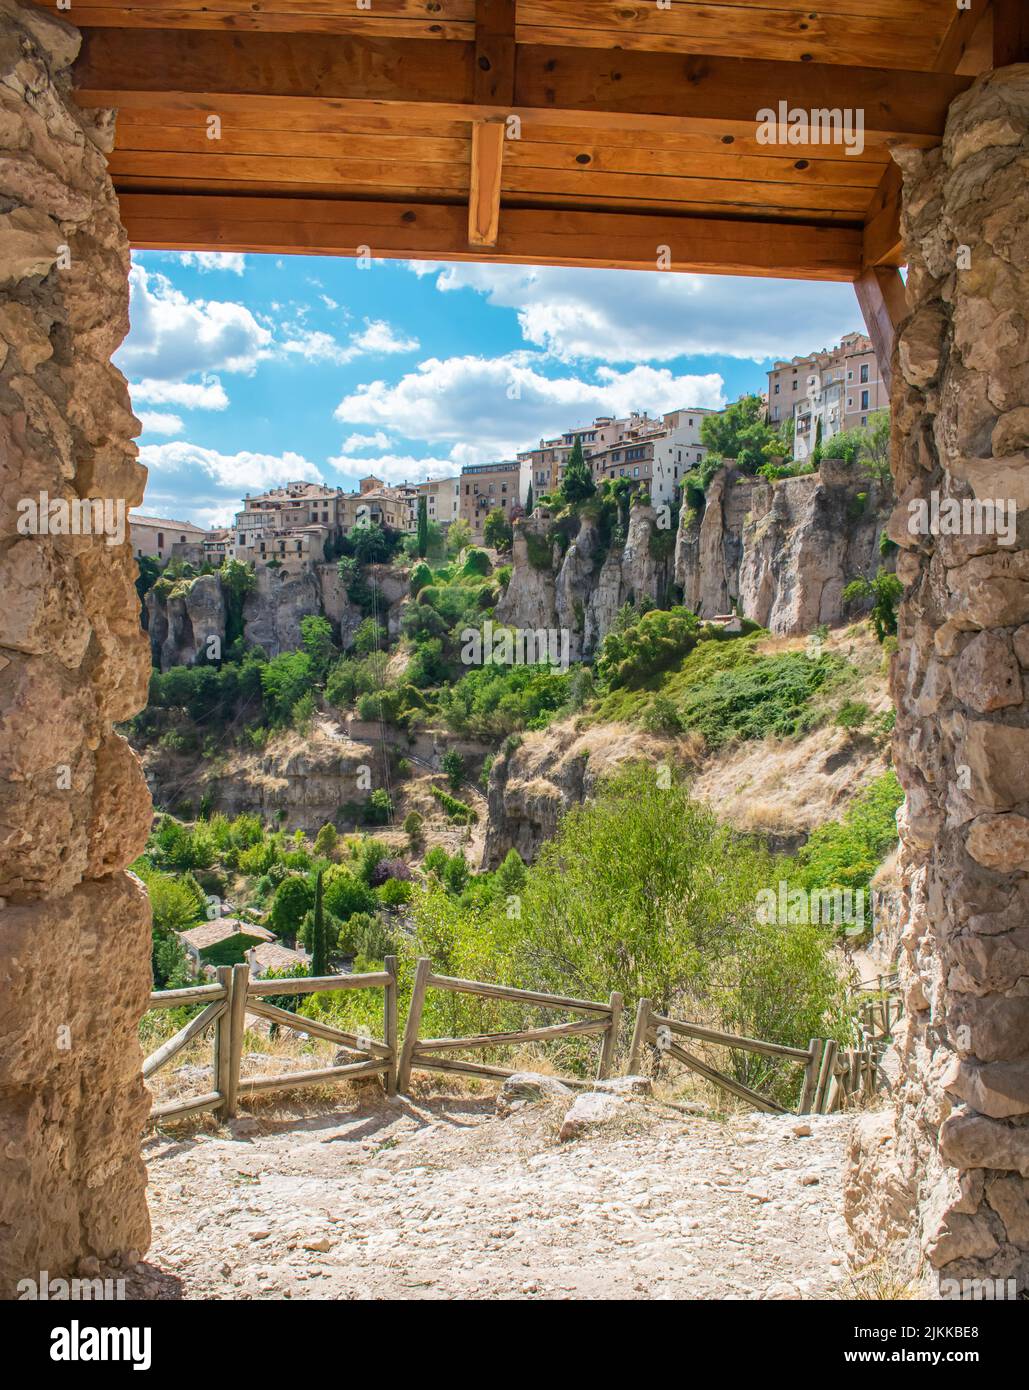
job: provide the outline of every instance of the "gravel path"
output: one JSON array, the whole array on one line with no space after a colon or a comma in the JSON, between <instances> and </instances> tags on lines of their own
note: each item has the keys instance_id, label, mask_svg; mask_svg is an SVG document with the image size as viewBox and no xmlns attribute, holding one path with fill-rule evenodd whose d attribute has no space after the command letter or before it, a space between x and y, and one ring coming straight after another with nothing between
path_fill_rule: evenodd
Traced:
<instances>
[{"instance_id":1,"label":"gravel path","mask_svg":"<svg viewBox=\"0 0 1029 1390\"><path fill-rule=\"evenodd\" d=\"M129 1293L162 1298L458 1299L463 1298L833 1298L846 1277L846 1235L842 1217L842 1182L851 1118L747 1116L725 1122L682 1115L655 1101L635 1101L621 1118L568 1144L556 1140L564 1105L535 1105L502 1119L487 1098L385 1099L369 1090L351 1109L285 1120L242 1117L227 1128L177 1138L172 1130L145 1143L155 1241Z\"/></svg>"}]
</instances>

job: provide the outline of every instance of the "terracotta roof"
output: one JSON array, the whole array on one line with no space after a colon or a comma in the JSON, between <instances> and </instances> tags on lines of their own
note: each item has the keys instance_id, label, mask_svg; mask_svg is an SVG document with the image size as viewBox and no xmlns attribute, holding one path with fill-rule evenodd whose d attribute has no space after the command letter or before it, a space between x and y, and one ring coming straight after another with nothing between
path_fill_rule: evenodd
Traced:
<instances>
[{"instance_id":1,"label":"terracotta roof","mask_svg":"<svg viewBox=\"0 0 1029 1390\"><path fill-rule=\"evenodd\" d=\"M215 920L203 923L186 931L178 933L180 940L200 951L241 933L258 938L265 942L275 942L275 934L267 929L233 917L222 917Z\"/></svg>"}]
</instances>

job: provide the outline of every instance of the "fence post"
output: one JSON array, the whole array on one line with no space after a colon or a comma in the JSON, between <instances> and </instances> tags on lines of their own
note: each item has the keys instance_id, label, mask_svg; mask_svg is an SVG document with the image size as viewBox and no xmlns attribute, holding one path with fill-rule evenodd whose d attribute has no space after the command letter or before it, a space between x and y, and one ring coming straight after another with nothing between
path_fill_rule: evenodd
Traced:
<instances>
[{"instance_id":1,"label":"fence post","mask_svg":"<svg viewBox=\"0 0 1029 1390\"><path fill-rule=\"evenodd\" d=\"M249 982L249 964L237 963L232 967L231 986L228 1015L229 1029L229 1064L223 1114L227 1119L237 1115L237 1104Z\"/></svg>"},{"instance_id":2,"label":"fence post","mask_svg":"<svg viewBox=\"0 0 1029 1390\"><path fill-rule=\"evenodd\" d=\"M816 1113L827 1113L827 1105L831 1084L834 1079L835 1062L838 1045L835 1040L827 1039L822 1054L812 1111Z\"/></svg>"},{"instance_id":3,"label":"fence post","mask_svg":"<svg viewBox=\"0 0 1029 1390\"><path fill-rule=\"evenodd\" d=\"M825 1041L817 1037L809 1039L808 1060L805 1065L802 1090L798 1110L799 1114L810 1113L817 1085L822 1051Z\"/></svg>"},{"instance_id":4,"label":"fence post","mask_svg":"<svg viewBox=\"0 0 1029 1390\"><path fill-rule=\"evenodd\" d=\"M431 970L431 960L426 957L420 957L417 962L412 991L406 1022L404 1037L397 1074L397 1089L402 1094L406 1092L409 1085L415 1048L417 1044L428 981Z\"/></svg>"},{"instance_id":5,"label":"fence post","mask_svg":"<svg viewBox=\"0 0 1029 1390\"><path fill-rule=\"evenodd\" d=\"M214 1088L222 1098L217 1111L223 1118L226 1114L227 1100L230 1087L231 1053L230 1036L230 1018L232 1002L232 966L221 966L217 968L217 982L225 991L225 1010L215 1022L213 1066Z\"/></svg>"},{"instance_id":6,"label":"fence post","mask_svg":"<svg viewBox=\"0 0 1029 1390\"><path fill-rule=\"evenodd\" d=\"M397 959L396 955L387 955L384 960L384 969L391 977L391 983L384 988L384 1042L392 1049L385 1078L387 1095L395 1095L397 1091L398 1050L398 1008Z\"/></svg>"},{"instance_id":7,"label":"fence post","mask_svg":"<svg viewBox=\"0 0 1029 1390\"><path fill-rule=\"evenodd\" d=\"M623 1008L623 995L617 991L610 994L610 1014L609 1025L603 1036L598 1072L598 1080L604 1079L610 1075L616 1049L620 1024Z\"/></svg>"},{"instance_id":8,"label":"fence post","mask_svg":"<svg viewBox=\"0 0 1029 1390\"><path fill-rule=\"evenodd\" d=\"M642 996L638 1002L628 1064L628 1075L637 1075L650 1024L650 1020L652 1009L651 999Z\"/></svg>"}]
</instances>

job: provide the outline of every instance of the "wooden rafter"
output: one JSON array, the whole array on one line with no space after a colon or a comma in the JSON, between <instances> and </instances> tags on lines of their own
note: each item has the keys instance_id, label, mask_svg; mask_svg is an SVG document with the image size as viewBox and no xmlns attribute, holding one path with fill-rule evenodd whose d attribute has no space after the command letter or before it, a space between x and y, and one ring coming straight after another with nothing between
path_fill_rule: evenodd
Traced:
<instances>
[{"instance_id":1,"label":"wooden rafter","mask_svg":"<svg viewBox=\"0 0 1029 1390\"><path fill-rule=\"evenodd\" d=\"M466 210L461 206L239 196L122 194L121 213L133 244L141 249L228 250L356 256L366 246L376 258L475 260L614 268L657 269L659 262L673 272L719 273L732 266L734 273L841 281L853 280L860 270L862 229L705 218L506 208L495 247L469 250Z\"/></svg>"}]
</instances>

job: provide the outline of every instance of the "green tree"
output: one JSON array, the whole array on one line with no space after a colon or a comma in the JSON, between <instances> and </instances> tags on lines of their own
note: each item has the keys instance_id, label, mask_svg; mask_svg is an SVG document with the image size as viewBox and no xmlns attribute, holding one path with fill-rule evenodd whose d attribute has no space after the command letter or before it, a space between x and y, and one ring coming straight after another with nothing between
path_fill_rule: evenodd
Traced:
<instances>
[{"instance_id":1,"label":"green tree","mask_svg":"<svg viewBox=\"0 0 1029 1390\"><path fill-rule=\"evenodd\" d=\"M496 872L495 881L498 891L505 896L520 893L526 880L527 873L525 865L517 850L512 847Z\"/></svg>"},{"instance_id":2,"label":"green tree","mask_svg":"<svg viewBox=\"0 0 1029 1390\"><path fill-rule=\"evenodd\" d=\"M313 674L318 680L323 680L331 665L340 655L333 641L331 625L327 619L318 615L309 615L302 618L300 624L302 649L311 657Z\"/></svg>"},{"instance_id":3,"label":"green tree","mask_svg":"<svg viewBox=\"0 0 1029 1390\"><path fill-rule=\"evenodd\" d=\"M455 750L451 749L444 754L442 760L442 770L447 776L451 790L456 793L460 788L465 774L465 761L462 755Z\"/></svg>"},{"instance_id":4,"label":"green tree","mask_svg":"<svg viewBox=\"0 0 1029 1390\"><path fill-rule=\"evenodd\" d=\"M312 976L319 977L328 973L328 949L329 945L326 934L326 918L323 901L323 872L318 870L315 880L312 930L311 964L310 971Z\"/></svg>"},{"instance_id":5,"label":"green tree","mask_svg":"<svg viewBox=\"0 0 1029 1390\"><path fill-rule=\"evenodd\" d=\"M464 518L458 517L450 523L446 537L446 550L449 555L455 556L472 542L472 532L468 523Z\"/></svg>"},{"instance_id":6,"label":"green tree","mask_svg":"<svg viewBox=\"0 0 1029 1390\"><path fill-rule=\"evenodd\" d=\"M890 414L888 410L881 410L869 415L863 450L865 467L878 483L885 486L892 486L892 476L890 464L890 445L891 433Z\"/></svg>"},{"instance_id":7,"label":"green tree","mask_svg":"<svg viewBox=\"0 0 1029 1390\"><path fill-rule=\"evenodd\" d=\"M897 632L897 622L896 607L903 592L903 586L895 573L880 567L874 579L863 577L854 580L845 587L842 596L844 602L848 603L871 598L872 602L869 620L880 644Z\"/></svg>"},{"instance_id":8,"label":"green tree","mask_svg":"<svg viewBox=\"0 0 1029 1390\"><path fill-rule=\"evenodd\" d=\"M532 481L529 482L525 505L525 516L531 516L534 508L534 498Z\"/></svg>"},{"instance_id":9,"label":"green tree","mask_svg":"<svg viewBox=\"0 0 1029 1390\"><path fill-rule=\"evenodd\" d=\"M428 551L428 545L429 541L428 528L427 498L424 494L420 494L418 499L417 514L417 553L420 558L424 559Z\"/></svg>"},{"instance_id":10,"label":"green tree","mask_svg":"<svg viewBox=\"0 0 1029 1390\"><path fill-rule=\"evenodd\" d=\"M709 451L709 456L715 459L733 460L741 471L752 474L767 460L769 447L775 447L778 436L765 420L765 407L760 395L745 395L718 414L704 417L701 424L701 441Z\"/></svg>"},{"instance_id":11,"label":"green tree","mask_svg":"<svg viewBox=\"0 0 1029 1390\"><path fill-rule=\"evenodd\" d=\"M276 889L269 917L270 925L277 935L287 940L295 940L305 915L312 907L312 892L310 884L306 878L293 874L283 880Z\"/></svg>"},{"instance_id":12,"label":"green tree","mask_svg":"<svg viewBox=\"0 0 1029 1390\"><path fill-rule=\"evenodd\" d=\"M341 865L334 865L327 870L325 876L324 896L326 909L335 917L346 921L356 912L373 910L375 900L367 885L347 868Z\"/></svg>"},{"instance_id":13,"label":"green tree","mask_svg":"<svg viewBox=\"0 0 1029 1390\"><path fill-rule=\"evenodd\" d=\"M566 503L577 503L585 501L595 494L596 487L583 453L581 436L576 436L565 470L564 476L559 490L562 501Z\"/></svg>"},{"instance_id":14,"label":"green tree","mask_svg":"<svg viewBox=\"0 0 1029 1390\"><path fill-rule=\"evenodd\" d=\"M376 523L354 526L348 538L355 559L359 565L388 562L393 549L393 543L385 530Z\"/></svg>"},{"instance_id":15,"label":"green tree","mask_svg":"<svg viewBox=\"0 0 1029 1390\"><path fill-rule=\"evenodd\" d=\"M323 858L333 858L338 850L339 835L335 825L326 822L319 830L314 841L314 851L317 856Z\"/></svg>"},{"instance_id":16,"label":"green tree","mask_svg":"<svg viewBox=\"0 0 1029 1390\"><path fill-rule=\"evenodd\" d=\"M485 544L502 552L510 549L513 538L513 528L503 508L497 507L488 514L484 524L483 535Z\"/></svg>"},{"instance_id":17,"label":"green tree","mask_svg":"<svg viewBox=\"0 0 1029 1390\"><path fill-rule=\"evenodd\" d=\"M379 650L386 639L386 629L373 618L366 618L359 626L354 636L354 647L357 652L364 654L369 654Z\"/></svg>"}]
</instances>

